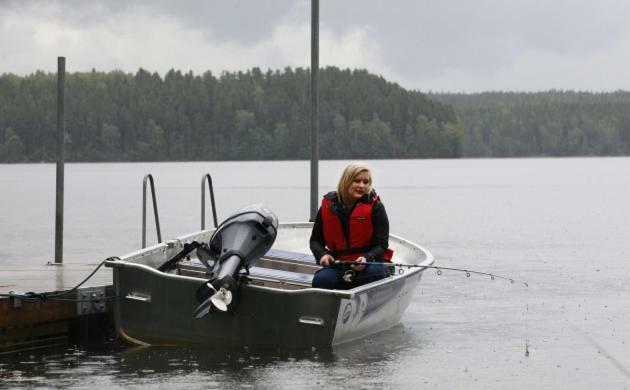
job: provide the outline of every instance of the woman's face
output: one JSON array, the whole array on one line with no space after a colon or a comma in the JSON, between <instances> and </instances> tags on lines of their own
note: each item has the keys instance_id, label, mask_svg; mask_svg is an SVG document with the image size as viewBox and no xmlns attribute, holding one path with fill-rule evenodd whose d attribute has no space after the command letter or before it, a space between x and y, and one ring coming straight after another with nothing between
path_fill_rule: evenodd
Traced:
<instances>
[{"instance_id":1,"label":"woman's face","mask_svg":"<svg viewBox=\"0 0 630 390\"><path fill-rule=\"evenodd\" d=\"M361 198L367 191L369 187L370 179L370 174L366 171L362 171L355 177L353 181L350 185L348 191L350 196L349 199L353 202L355 202Z\"/></svg>"}]
</instances>

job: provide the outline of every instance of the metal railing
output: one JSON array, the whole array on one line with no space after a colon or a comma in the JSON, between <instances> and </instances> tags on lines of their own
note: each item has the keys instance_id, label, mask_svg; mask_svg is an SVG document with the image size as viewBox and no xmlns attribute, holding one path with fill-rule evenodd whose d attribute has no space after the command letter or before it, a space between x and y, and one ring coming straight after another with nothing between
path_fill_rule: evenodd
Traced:
<instances>
[{"instance_id":1,"label":"metal railing","mask_svg":"<svg viewBox=\"0 0 630 390\"><path fill-rule=\"evenodd\" d=\"M143 202L142 225L142 248L146 248L146 200L147 184L147 180L150 182L152 198L154 214L154 216L156 227L158 243L162 243L160 228L156 196L154 182L153 178L151 174L146 174L143 180Z\"/></svg>"},{"instance_id":2,"label":"metal railing","mask_svg":"<svg viewBox=\"0 0 630 390\"><path fill-rule=\"evenodd\" d=\"M143 192L142 215L142 248L146 248L146 244L147 194L147 182L150 184L155 222L157 235L158 243L162 242L157 203L156 194L153 176L150 174L145 174L143 181ZM216 209L212 178L210 174L203 174L201 182L201 230L205 230L206 198L205 194L206 182L209 190L214 226L216 228L218 227L218 223Z\"/></svg>"},{"instance_id":3,"label":"metal railing","mask_svg":"<svg viewBox=\"0 0 630 390\"><path fill-rule=\"evenodd\" d=\"M202 176L201 185L201 230L205 230L205 199L206 201L205 194L205 183L207 180L208 185L211 203L214 225L216 229L218 224L216 212L215 201L213 188L212 179L210 174L206 174Z\"/></svg>"}]
</instances>

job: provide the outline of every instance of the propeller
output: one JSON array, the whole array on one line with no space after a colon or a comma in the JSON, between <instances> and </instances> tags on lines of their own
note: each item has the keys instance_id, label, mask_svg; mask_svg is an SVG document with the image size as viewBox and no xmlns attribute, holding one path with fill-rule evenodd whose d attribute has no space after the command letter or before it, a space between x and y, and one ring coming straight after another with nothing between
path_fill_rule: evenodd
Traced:
<instances>
[{"instance_id":1,"label":"propeller","mask_svg":"<svg viewBox=\"0 0 630 390\"><path fill-rule=\"evenodd\" d=\"M212 304L219 310L224 312L227 311L227 307L232 301L232 292L222 287L217 291L210 297Z\"/></svg>"},{"instance_id":2,"label":"propeller","mask_svg":"<svg viewBox=\"0 0 630 390\"><path fill-rule=\"evenodd\" d=\"M217 290L212 283L209 281L201 286L199 290L203 290L202 294L206 296L211 295L202 301L193 312L194 318L201 318L208 314L213 305L217 309L225 313L233 299L232 291L222 286Z\"/></svg>"}]
</instances>

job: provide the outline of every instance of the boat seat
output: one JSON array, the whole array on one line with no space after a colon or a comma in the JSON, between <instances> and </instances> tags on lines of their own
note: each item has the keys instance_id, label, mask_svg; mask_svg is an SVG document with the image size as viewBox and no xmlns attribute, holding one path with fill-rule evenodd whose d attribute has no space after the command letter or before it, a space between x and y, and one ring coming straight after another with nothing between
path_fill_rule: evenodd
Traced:
<instances>
[{"instance_id":1,"label":"boat seat","mask_svg":"<svg viewBox=\"0 0 630 390\"><path fill-rule=\"evenodd\" d=\"M254 268L260 268L290 272L290 274L300 274L309 276L309 282L315 272L321 268L316 263L314 258L311 254L273 249L269 251L257 261ZM299 280L304 278L298 277Z\"/></svg>"},{"instance_id":2,"label":"boat seat","mask_svg":"<svg viewBox=\"0 0 630 390\"><path fill-rule=\"evenodd\" d=\"M255 266L249 269L250 275L253 276L271 278L284 280L294 282L305 283L310 286L313 276L312 274L308 274L283 270Z\"/></svg>"},{"instance_id":3,"label":"boat seat","mask_svg":"<svg viewBox=\"0 0 630 390\"><path fill-rule=\"evenodd\" d=\"M311 286L313 275L320 267L316 265L313 256L295 252L272 250L258 260L255 266L251 267L248 275L241 274L247 278L251 284L261 285L279 288L292 289L306 288ZM189 276L207 278L207 268L197 259L191 259L179 263L177 269L179 274Z\"/></svg>"},{"instance_id":4,"label":"boat seat","mask_svg":"<svg viewBox=\"0 0 630 390\"><path fill-rule=\"evenodd\" d=\"M309 253L296 252L277 249L270 249L264 256L265 258L281 260L288 260L306 263L309 264L316 264L315 259L313 255Z\"/></svg>"},{"instance_id":5,"label":"boat seat","mask_svg":"<svg viewBox=\"0 0 630 390\"><path fill-rule=\"evenodd\" d=\"M260 278L270 280L276 280L282 283L286 283L304 287L310 287L312 282L313 274L320 268L316 263L314 257L310 254L298 252L275 249L271 249L262 257L257 261L255 266L250 268L250 276L255 279Z\"/></svg>"}]
</instances>

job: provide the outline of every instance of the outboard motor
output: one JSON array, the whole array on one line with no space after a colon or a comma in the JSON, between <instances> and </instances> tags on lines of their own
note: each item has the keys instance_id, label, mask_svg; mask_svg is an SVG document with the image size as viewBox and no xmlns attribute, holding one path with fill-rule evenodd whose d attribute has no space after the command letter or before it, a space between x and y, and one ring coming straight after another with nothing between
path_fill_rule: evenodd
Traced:
<instances>
[{"instance_id":1,"label":"outboard motor","mask_svg":"<svg viewBox=\"0 0 630 390\"><path fill-rule=\"evenodd\" d=\"M243 268L247 272L251 266L272 247L277 235L278 219L272 211L260 204L256 204L247 207L223 221L215 231L209 242L210 252L210 257L215 260L212 266L201 256L202 261L210 270L211 279L197 289L197 298L200 303L193 313L194 317L200 318L206 315L213 306L220 311L227 311L236 305L239 288L238 275Z\"/></svg>"}]
</instances>

